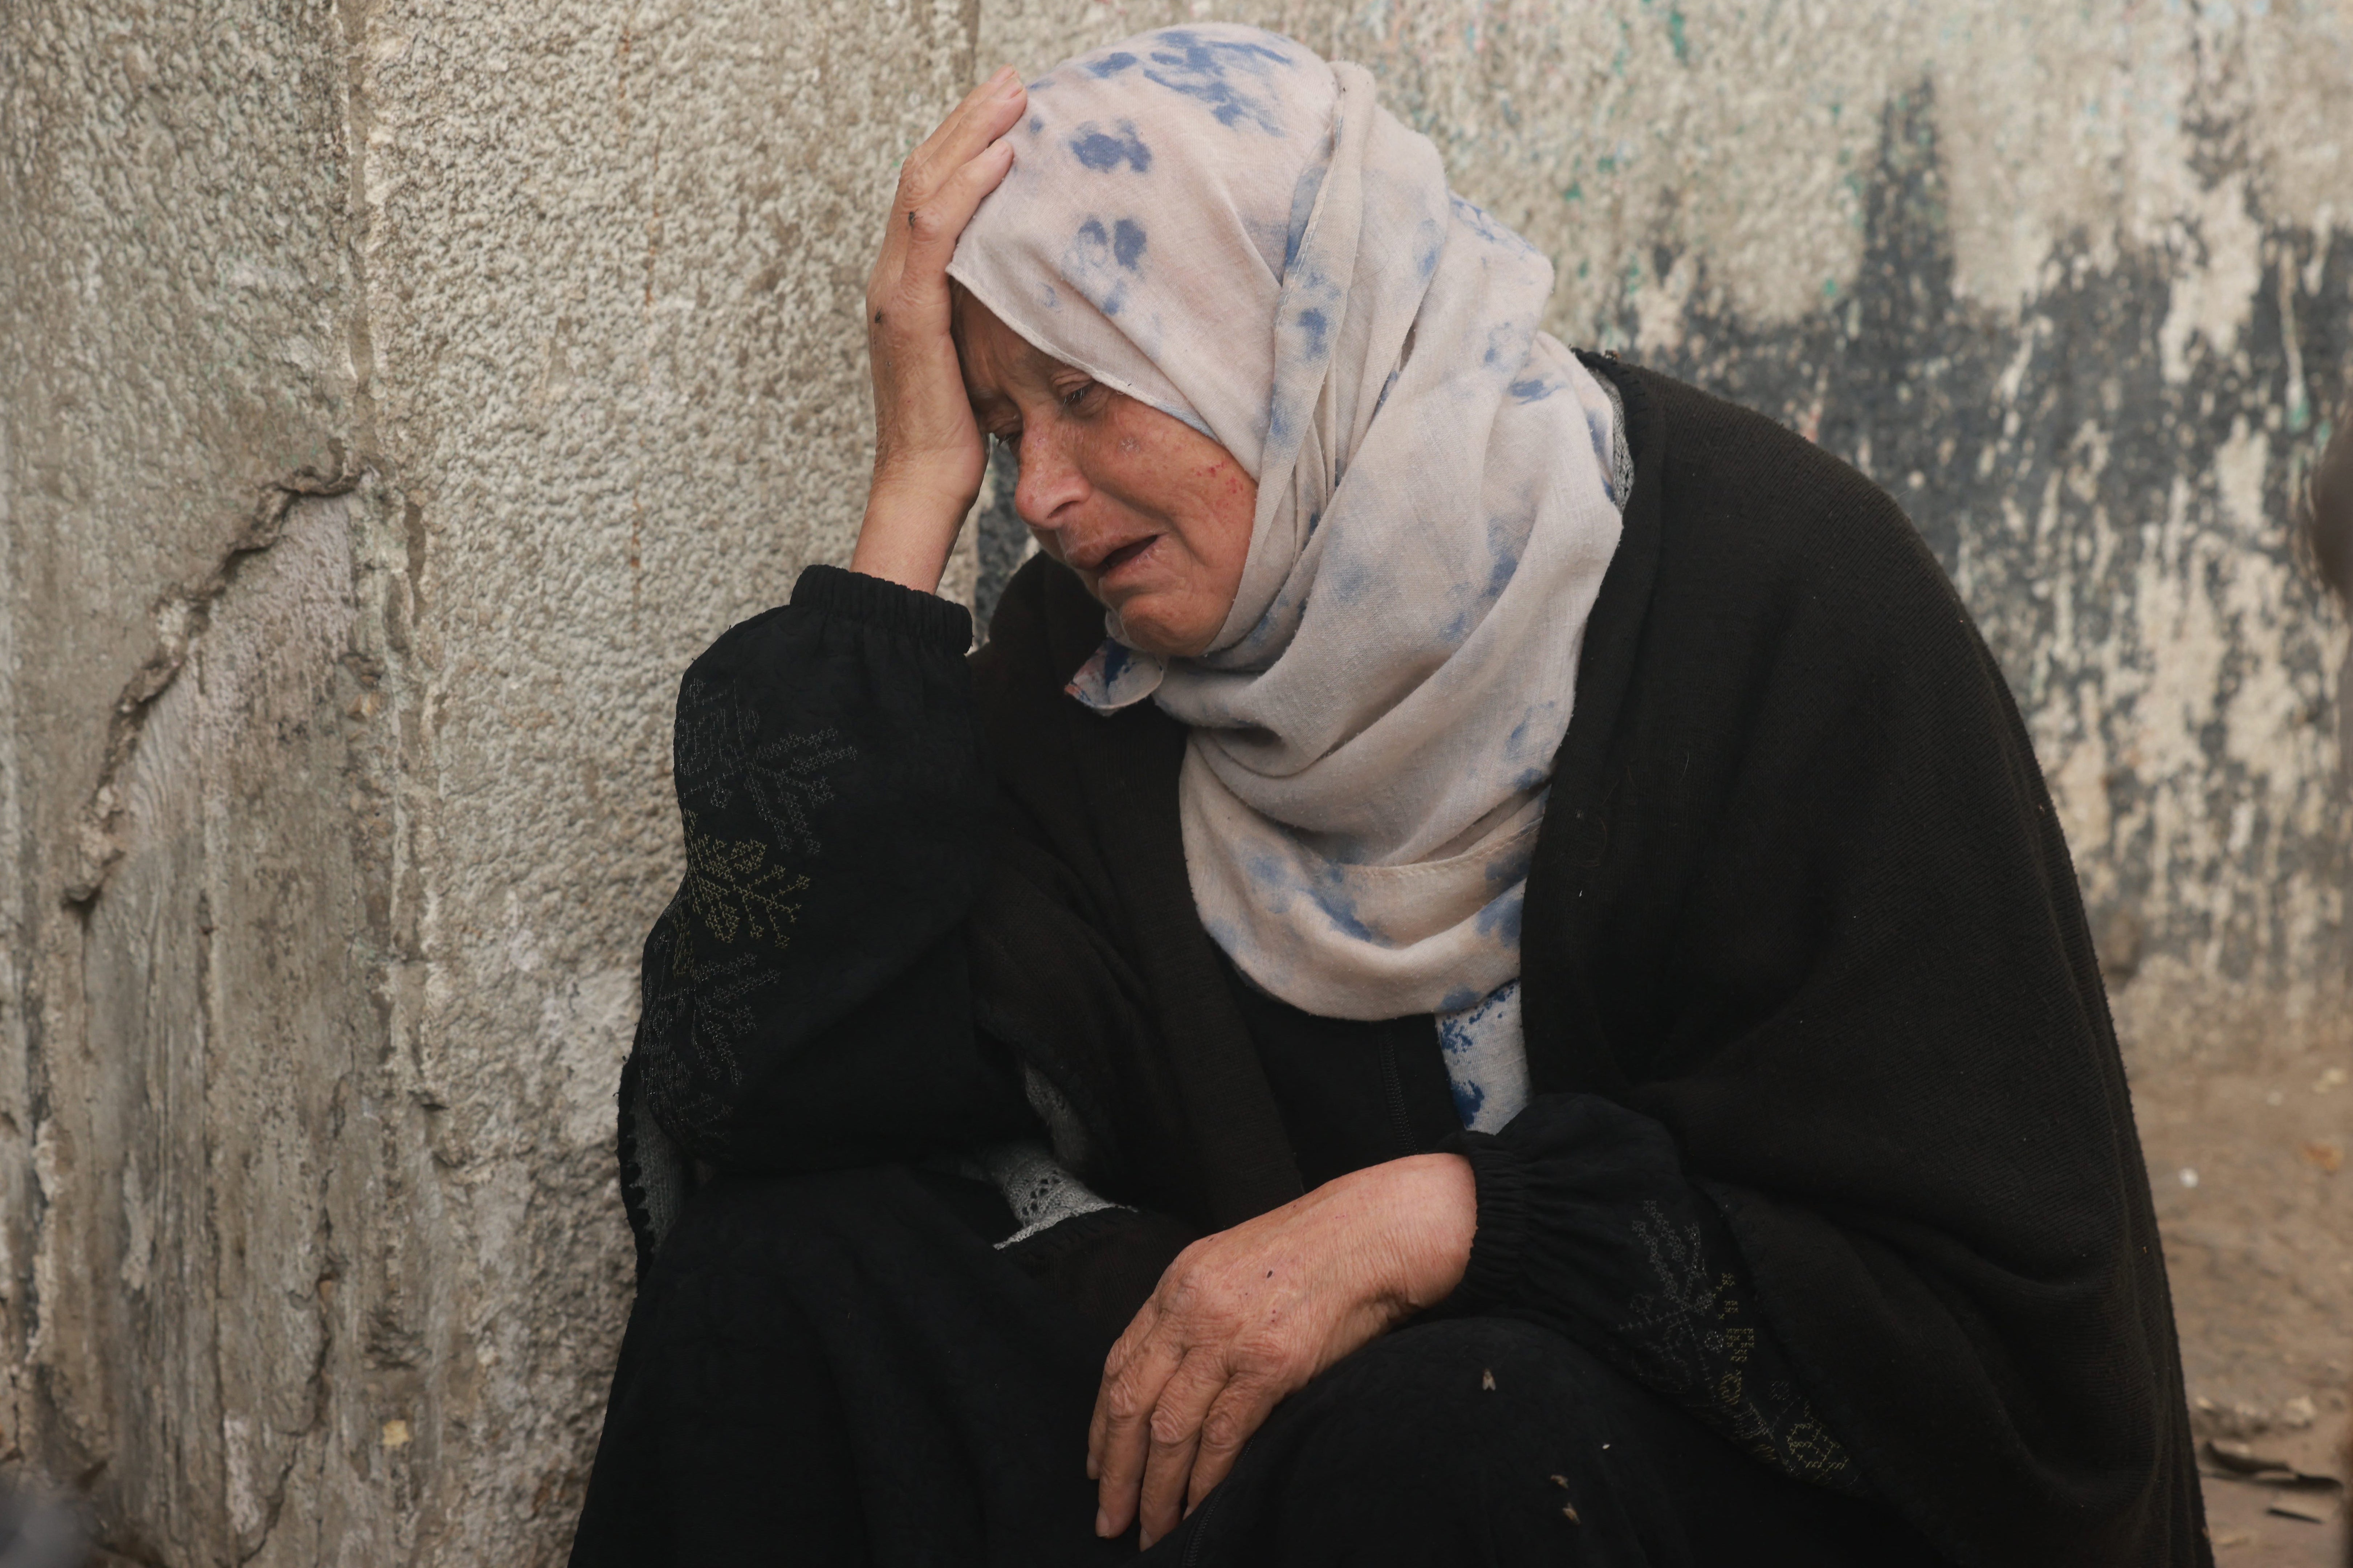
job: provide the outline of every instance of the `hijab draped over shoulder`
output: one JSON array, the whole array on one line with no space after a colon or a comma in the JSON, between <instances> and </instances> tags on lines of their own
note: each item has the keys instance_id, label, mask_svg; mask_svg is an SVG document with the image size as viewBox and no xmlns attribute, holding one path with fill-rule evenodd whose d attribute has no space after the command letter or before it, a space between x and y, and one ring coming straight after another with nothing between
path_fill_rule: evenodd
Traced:
<instances>
[{"instance_id":1,"label":"hijab draped over shoulder","mask_svg":"<svg viewBox=\"0 0 2353 1568\"><path fill-rule=\"evenodd\" d=\"M1465 1121L1500 1126L1526 1099L1516 1005L1522 900L1553 759L1568 726L1585 624L1620 536L1611 396L1539 322L1554 281L1548 259L1450 188L1435 146L1378 105L1368 73L1247 26L1210 25L1151 32L1071 60L1031 84L1012 170L962 237L951 275L1040 351L1209 435L1258 481L1253 532L1236 601L1204 656L1162 660L1125 646L1115 613L1107 644L1071 684L1075 699L1108 711L1150 697L1190 729L1178 795L1189 879L1204 925L1252 984L1317 1016L1364 1019L1440 1013Z\"/></svg>"}]
</instances>

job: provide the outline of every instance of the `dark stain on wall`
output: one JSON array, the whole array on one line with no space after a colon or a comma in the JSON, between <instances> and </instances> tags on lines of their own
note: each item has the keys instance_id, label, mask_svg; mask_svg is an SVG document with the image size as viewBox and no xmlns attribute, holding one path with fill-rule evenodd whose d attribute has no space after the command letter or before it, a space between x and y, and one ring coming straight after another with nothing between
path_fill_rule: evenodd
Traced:
<instances>
[{"instance_id":1,"label":"dark stain on wall","mask_svg":"<svg viewBox=\"0 0 2353 1568\"><path fill-rule=\"evenodd\" d=\"M1860 268L1852 289L1795 324L1758 331L1709 309L1704 258L1674 351L1644 356L1660 368L1781 419L1871 475L1897 496L1962 592L2042 742L2098 742L2111 839L2073 845L2112 979L2125 979L2149 952L2170 952L2235 979L2307 977L2324 957L2343 973L2344 930L2298 931L2327 888L2345 886L2348 855L2327 737L2340 634L2296 541L2292 503L2353 369L2353 237L2257 220L2263 265L2247 321L2230 353L2193 340L2168 380L2161 336L2180 274L2203 263L2207 237L2188 227L2179 254L2123 248L2104 267L2081 237L2053 250L2041 295L2015 318L1959 300L1929 85L1885 106ZM2182 691L2158 673L2184 596L2219 635L2204 721L2170 760L2146 755L2149 732L2184 730ZM2261 525L2233 514L2221 488L2226 453L2251 462L2249 442L2261 442ZM2294 698L2284 722L2235 704L2249 682L2284 668ZM2206 126L2210 183L2233 173L2228 127ZM2225 714L2246 730L2233 746ZM1651 258L1662 279L1676 258Z\"/></svg>"}]
</instances>

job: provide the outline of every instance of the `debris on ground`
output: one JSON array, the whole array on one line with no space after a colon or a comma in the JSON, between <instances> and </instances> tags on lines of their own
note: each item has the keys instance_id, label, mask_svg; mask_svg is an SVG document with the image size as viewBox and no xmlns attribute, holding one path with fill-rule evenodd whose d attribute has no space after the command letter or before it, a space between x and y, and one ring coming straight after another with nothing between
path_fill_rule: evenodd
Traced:
<instances>
[{"instance_id":1,"label":"debris on ground","mask_svg":"<svg viewBox=\"0 0 2353 1568\"><path fill-rule=\"evenodd\" d=\"M2214 1468L2206 1473L2228 1479L2290 1488L2306 1488L2332 1491L2343 1489L2344 1482L2335 1475L2300 1469L2285 1458L2262 1451L2245 1441L2209 1437L2201 1447L2205 1457Z\"/></svg>"}]
</instances>

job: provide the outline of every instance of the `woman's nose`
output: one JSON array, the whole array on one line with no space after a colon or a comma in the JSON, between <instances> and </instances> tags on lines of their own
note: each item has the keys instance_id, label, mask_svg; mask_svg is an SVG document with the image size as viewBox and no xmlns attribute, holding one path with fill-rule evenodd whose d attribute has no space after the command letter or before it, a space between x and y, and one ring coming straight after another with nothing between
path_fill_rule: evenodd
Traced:
<instances>
[{"instance_id":1,"label":"woman's nose","mask_svg":"<svg viewBox=\"0 0 2353 1568\"><path fill-rule=\"evenodd\" d=\"M1027 436L1018 448L1019 477L1015 494L1016 511L1029 527L1042 531L1056 531L1067 521L1067 510L1087 494L1086 481L1068 454L1048 435Z\"/></svg>"}]
</instances>

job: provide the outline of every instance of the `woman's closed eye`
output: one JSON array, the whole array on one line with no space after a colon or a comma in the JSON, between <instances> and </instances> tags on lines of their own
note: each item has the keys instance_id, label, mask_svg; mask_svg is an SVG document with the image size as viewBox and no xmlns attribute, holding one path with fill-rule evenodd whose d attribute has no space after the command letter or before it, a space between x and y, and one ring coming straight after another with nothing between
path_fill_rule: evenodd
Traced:
<instances>
[{"instance_id":1,"label":"woman's closed eye","mask_svg":"<svg viewBox=\"0 0 2353 1568\"><path fill-rule=\"evenodd\" d=\"M1106 399L1106 389L1091 378L1079 378L1066 384L1056 384L1051 391L1062 412L1082 417L1091 417L1101 410ZM1006 410L975 406L976 423L983 435L1018 450L1024 436L1024 426Z\"/></svg>"}]
</instances>

